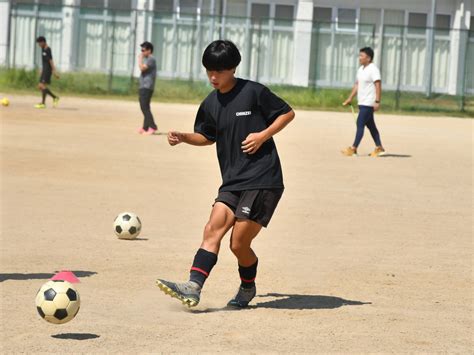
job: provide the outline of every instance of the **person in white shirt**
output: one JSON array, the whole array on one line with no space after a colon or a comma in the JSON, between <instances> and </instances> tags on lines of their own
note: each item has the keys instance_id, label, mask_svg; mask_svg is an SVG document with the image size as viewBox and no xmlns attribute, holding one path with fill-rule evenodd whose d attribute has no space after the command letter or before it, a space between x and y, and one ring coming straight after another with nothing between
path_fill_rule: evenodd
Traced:
<instances>
[{"instance_id":1,"label":"person in white shirt","mask_svg":"<svg viewBox=\"0 0 474 355\"><path fill-rule=\"evenodd\" d=\"M376 146L375 150L369 155L373 157L377 157L385 154L385 150L382 145L379 134L374 119L374 111L378 111L380 107L381 94L382 90L381 85L381 77L380 72L376 65L372 62L374 57L373 49L369 47L363 47L359 53L359 62L361 65L357 73L357 79L347 100L343 102L344 106L350 104L356 93L359 107L359 114L357 120L357 130L355 139L353 145L341 151L344 155L349 156L357 155L357 149L363 137L365 126L369 129Z\"/></svg>"}]
</instances>

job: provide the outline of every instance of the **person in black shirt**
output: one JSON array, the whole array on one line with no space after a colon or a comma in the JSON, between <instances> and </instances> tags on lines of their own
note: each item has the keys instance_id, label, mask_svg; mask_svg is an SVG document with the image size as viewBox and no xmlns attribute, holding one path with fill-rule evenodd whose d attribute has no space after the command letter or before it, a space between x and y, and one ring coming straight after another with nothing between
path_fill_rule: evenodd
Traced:
<instances>
[{"instance_id":1,"label":"person in black shirt","mask_svg":"<svg viewBox=\"0 0 474 355\"><path fill-rule=\"evenodd\" d=\"M59 97L55 95L51 92L47 86L51 83L51 77L53 73L57 79L59 76L56 71L52 56L51 49L47 44L45 37L39 36L36 41L41 49L42 65L42 70L39 81L38 87L42 94L42 102L34 106L41 109L46 107L45 103L46 95L50 95L53 99L53 107L57 107L59 101Z\"/></svg>"},{"instance_id":2,"label":"person in black shirt","mask_svg":"<svg viewBox=\"0 0 474 355\"><path fill-rule=\"evenodd\" d=\"M235 71L241 60L240 54L236 46L230 41L217 40L211 43L204 52L202 60L211 84L216 90L210 93L200 106L195 119L194 133L168 132L168 143L173 146L182 143L200 146L215 144L222 177L222 182L208 222L205 227L202 244L196 254L191 268L189 282L178 283L157 279L157 285L162 291L176 298L189 307L195 306L199 303L201 290L205 281L216 262L221 242L225 234L232 228L230 247L237 259L241 283L236 295L229 301L228 306L246 307L256 294L255 278L257 271L258 259L251 246L252 241L263 227L267 226L283 192L284 186L280 162L273 136L284 128L296 116L289 105L261 84L234 77Z\"/></svg>"}]
</instances>

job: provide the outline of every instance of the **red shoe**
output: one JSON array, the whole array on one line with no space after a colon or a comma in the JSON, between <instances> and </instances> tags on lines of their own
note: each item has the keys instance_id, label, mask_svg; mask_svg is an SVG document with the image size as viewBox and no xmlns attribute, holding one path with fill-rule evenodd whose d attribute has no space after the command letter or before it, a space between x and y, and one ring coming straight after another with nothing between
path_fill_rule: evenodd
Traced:
<instances>
[{"instance_id":1,"label":"red shoe","mask_svg":"<svg viewBox=\"0 0 474 355\"><path fill-rule=\"evenodd\" d=\"M144 133L142 134L147 135L151 135L155 134L156 131L157 133L157 129L150 128Z\"/></svg>"}]
</instances>

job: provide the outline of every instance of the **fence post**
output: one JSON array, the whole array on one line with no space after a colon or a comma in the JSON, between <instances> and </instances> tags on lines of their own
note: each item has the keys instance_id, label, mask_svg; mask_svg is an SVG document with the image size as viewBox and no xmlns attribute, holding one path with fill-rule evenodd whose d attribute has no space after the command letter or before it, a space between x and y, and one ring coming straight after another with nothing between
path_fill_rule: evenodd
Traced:
<instances>
[{"instance_id":1,"label":"fence post","mask_svg":"<svg viewBox=\"0 0 474 355\"><path fill-rule=\"evenodd\" d=\"M137 36L137 31L138 13L138 9L134 9L134 27L133 31L132 52L132 61L130 77L129 88L130 93L132 92L133 86L134 75L136 55L135 51L135 47ZM145 11L149 11L146 8Z\"/></svg>"},{"instance_id":2,"label":"fence post","mask_svg":"<svg viewBox=\"0 0 474 355\"><path fill-rule=\"evenodd\" d=\"M400 51L399 67L398 74L397 85L395 101L396 101L395 108L398 111L400 108L400 98L401 94L400 89L401 83L401 79L403 64L403 52L404 48L405 36L406 27L401 27L401 33L402 37Z\"/></svg>"},{"instance_id":3,"label":"fence post","mask_svg":"<svg viewBox=\"0 0 474 355\"><path fill-rule=\"evenodd\" d=\"M115 14L115 10L112 10L112 40L111 42L110 69L108 81L108 92L111 93L112 91L113 79L114 61L114 57L115 37L115 22L116 17Z\"/></svg>"},{"instance_id":4,"label":"fence post","mask_svg":"<svg viewBox=\"0 0 474 355\"><path fill-rule=\"evenodd\" d=\"M464 60L462 80L460 107L460 112L465 112L465 100L466 82L467 78L471 73L472 69L471 67L467 67L468 58L469 46L469 32L464 30L464 31L460 29L460 35L464 33L466 40L464 55Z\"/></svg>"}]
</instances>

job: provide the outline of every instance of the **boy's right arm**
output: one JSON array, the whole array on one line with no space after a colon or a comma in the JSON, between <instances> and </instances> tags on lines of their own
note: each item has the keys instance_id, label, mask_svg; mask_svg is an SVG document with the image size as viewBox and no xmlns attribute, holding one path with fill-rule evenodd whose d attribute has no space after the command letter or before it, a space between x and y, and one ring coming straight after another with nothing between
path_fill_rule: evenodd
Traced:
<instances>
[{"instance_id":1,"label":"boy's right arm","mask_svg":"<svg viewBox=\"0 0 474 355\"><path fill-rule=\"evenodd\" d=\"M352 89L352 91L350 95L347 100L343 102L344 107L345 106L351 103L352 99L356 96L358 87L358 82L356 81Z\"/></svg>"},{"instance_id":2,"label":"boy's right arm","mask_svg":"<svg viewBox=\"0 0 474 355\"><path fill-rule=\"evenodd\" d=\"M183 133L175 131L170 131L168 134L168 141L171 146L176 145L180 143L186 143L192 145L199 146L203 146L212 145L214 142L208 139L200 133Z\"/></svg>"}]
</instances>

